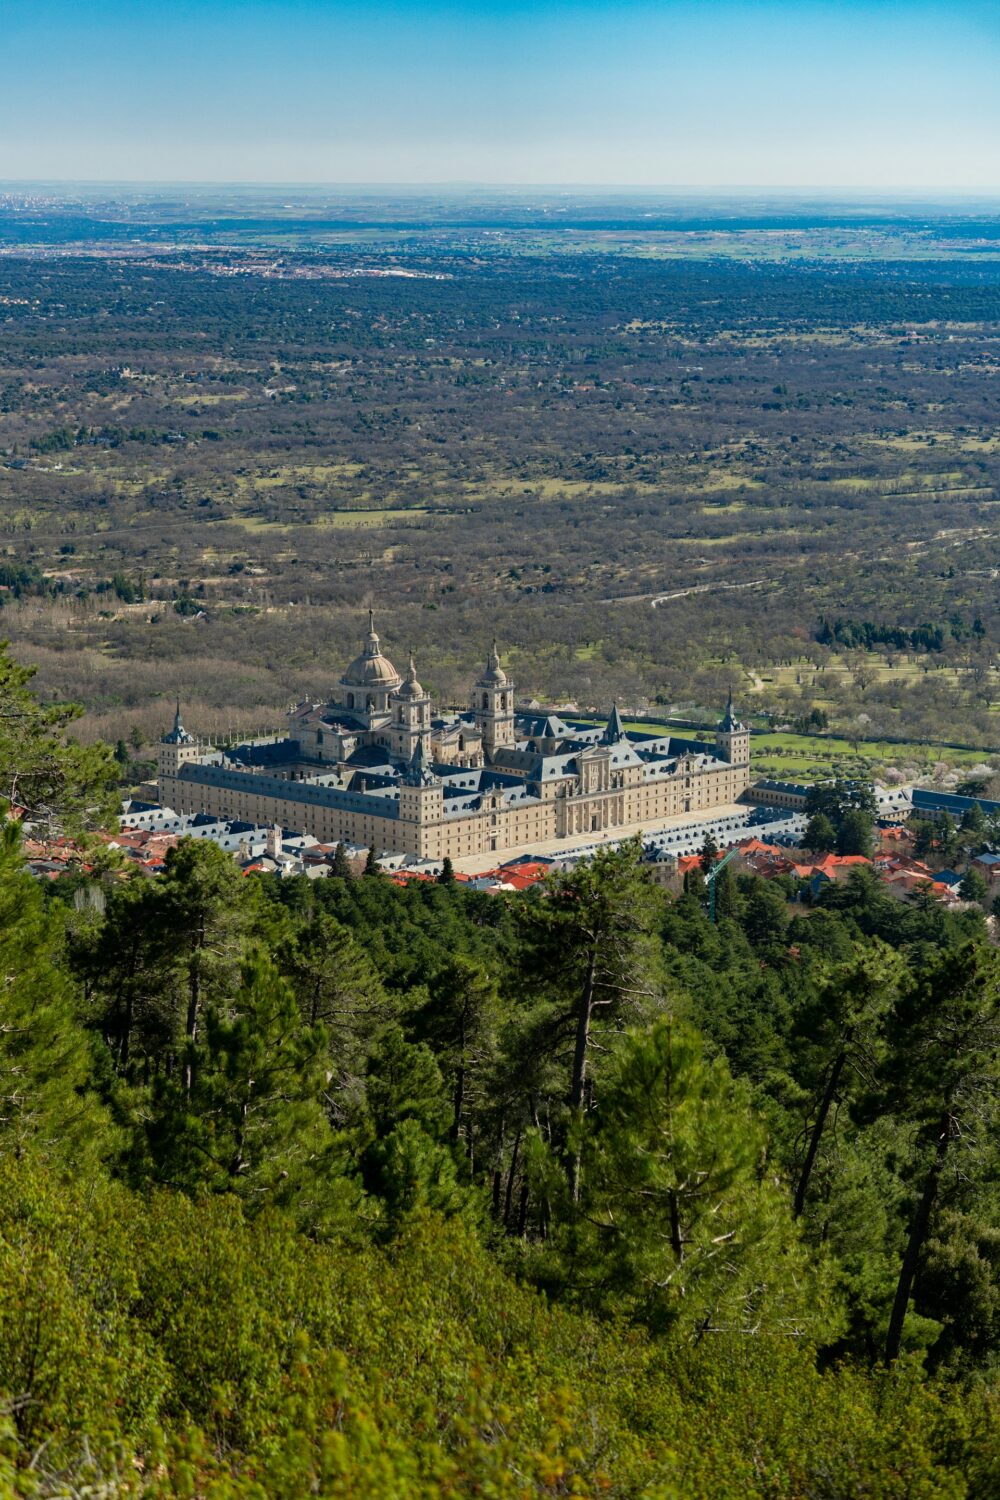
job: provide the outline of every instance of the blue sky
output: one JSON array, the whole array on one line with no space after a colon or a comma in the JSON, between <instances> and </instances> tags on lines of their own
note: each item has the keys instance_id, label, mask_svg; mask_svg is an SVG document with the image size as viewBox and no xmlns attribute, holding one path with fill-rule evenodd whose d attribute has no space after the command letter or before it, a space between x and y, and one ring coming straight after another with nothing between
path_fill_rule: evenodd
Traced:
<instances>
[{"instance_id":1,"label":"blue sky","mask_svg":"<svg viewBox=\"0 0 1000 1500\"><path fill-rule=\"evenodd\" d=\"M798 186L1000 191L1000 0L825 0L504 0L400 0L362 4L319 0L0 0L0 179L374 183L559 183L727 187Z\"/></svg>"}]
</instances>

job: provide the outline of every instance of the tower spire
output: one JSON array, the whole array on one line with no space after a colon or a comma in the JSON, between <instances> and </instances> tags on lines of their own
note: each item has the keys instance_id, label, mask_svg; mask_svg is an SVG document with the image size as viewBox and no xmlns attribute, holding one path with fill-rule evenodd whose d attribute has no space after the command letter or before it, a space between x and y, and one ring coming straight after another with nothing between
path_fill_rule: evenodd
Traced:
<instances>
[{"instance_id":1,"label":"tower spire","mask_svg":"<svg viewBox=\"0 0 1000 1500\"><path fill-rule=\"evenodd\" d=\"M615 701L603 736L604 743L609 744L617 743L626 738L626 733L616 699Z\"/></svg>"},{"instance_id":2,"label":"tower spire","mask_svg":"<svg viewBox=\"0 0 1000 1500\"><path fill-rule=\"evenodd\" d=\"M411 758L404 771L402 779L407 785L416 786L424 786L433 785L436 778L432 772L426 752L423 736L419 736L415 744Z\"/></svg>"},{"instance_id":3,"label":"tower spire","mask_svg":"<svg viewBox=\"0 0 1000 1500\"><path fill-rule=\"evenodd\" d=\"M163 743L170 744L195 744L194 737L184 728L181 716L180 700L178 695L176 700L175 713L172 728L163 738Z\"/></svg>"},{"instance_id":4,"label":"tower spire","mask_svg":"<svg viewBox=\"0 0 1000 1500\"><path fill-rule=\"evenodd\" d=\"M732 686L730 685L725 713L719 727L723 732L728 733L735 731L741 727L736 717L734 709Z\"/></svg>"}]
</instances>

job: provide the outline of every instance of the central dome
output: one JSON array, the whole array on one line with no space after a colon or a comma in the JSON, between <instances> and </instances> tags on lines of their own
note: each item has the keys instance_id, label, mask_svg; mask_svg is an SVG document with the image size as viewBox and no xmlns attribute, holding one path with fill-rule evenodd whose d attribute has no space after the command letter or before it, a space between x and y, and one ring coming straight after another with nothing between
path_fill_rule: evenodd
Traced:
<instances>
[{"instance_id":1,"label":"central dome","mask_svg":"<svg viewBox=\"0 0 1000 1500\"><path fill-rule=\"evenodd\" d=\"M390 688L397 686L402 679L390 661L381 653L379 638L374 629L373 612L369 610L369 632L362 652L347 668L341 680L343 686Z\"/></svg>"}]
</instances>

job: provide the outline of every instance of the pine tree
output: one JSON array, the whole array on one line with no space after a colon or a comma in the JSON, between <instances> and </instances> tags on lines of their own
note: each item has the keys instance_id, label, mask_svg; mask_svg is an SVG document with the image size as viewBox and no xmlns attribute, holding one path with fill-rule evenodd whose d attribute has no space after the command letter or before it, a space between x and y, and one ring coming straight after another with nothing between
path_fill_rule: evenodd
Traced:
<instances>
[{"instance_id":1,"label":"pine tree","mask_svg":"<svg viewBox=\"0 0 1000 1500\"><path fill-rule=\"evenodd\" d=\"M475 961L458 955L436 974L429 984L429 1000L412 1019L417 1036L430 1044L450 1086L453 1108L450 1136L456 1142L464 1135L468 1150L472 1149L472 1114L480 1103L484 1072L495 1056L497 1028L500 1016L500 1001L495 980Z\"/></svg>"},{"instance_id":2,"label":"pine tree","mask_svg":"<svg viewBox=\"0 0 1000 1500\"><path fill-rule=\"evenodd\" d=\"M350 879L354 875L342 842L338 842L335 848L331 868L331 876L343 879Z\"/></svg>"},{"instance_id":3,"label":"pine tree","mask_svg":"<svg viewBox=\"0 0 1000 1500\"><path fill-rule=\"evenodd\" d=\"M963 900L980 903L985 899L988 893L988 885L982 874L974 868L970 868L964 876L959 886L959 893Z\"/></svg>"},{"instance_id":4,"label":"pine tree","mask_svg":"<svg viewBox=\"0 0 1000 1500\"><path fill-rule=\"evenodd\" d=\"M67 728L82 712L81 706L72 704L40 705L28 687L37 669L19 667L10 656L6 642L0 642L0 803L23 811L32 822L54 823L74 830L84 825L101 826L112 821L117 808L116 787L119 773L110 748L102 744L82 746L67 737Z\"/></svg>"},{"instance_id":5,"label":"pine tree","mask_svg":"<svg viewBox=\"0 0 1000 1500\"><path fill-rule=\"evenodd\" d=\"M824 812L816 812L809 819L803 833L802 842L805 848L815 853L833 852L837 842L837 831L829 817Z\"/></svg>"},{"instance_id":6,"label":"pine tree","mask_svg":"<svg viewBox=\"0 0 1000 1500\"><path fill-rule=\"evenodd\" d=\"M385 1015L387 1000L379 978L367 956L350 931L326 911L315 911L280 951L280 965L291 981L306 1025L323 1025L330 1039L331 1062L337 1073L342 1087L362 1072L365 1044Z\"/></svg>"},{"instance_id":7,"label":"pine tree","mask_svg":"<svg viewBox=\"0 0 1000 1500\"><path fill-rule=\"evenodd\" d=\"M857 855L870 858L872 853L873 823L870 814L860 808L850 808L843 814L837 834L837 853L842 856Z\"/></svg>"},{"instance_id":8,"label":"pine tree","mask_svg":"<svg viewBox=\"0 0 1000 1500\"><path fill-rule=\"evenodd\" d=\"M191 1086L194 1048L198 1038L202 1007L229 988L236 979L251 921L248 885L230 856L210 842L185 839L167 853L158 912L161 926L160 935L182 1014L181 1029L185 1053L182 1068L186 1088Z\"/></svg>"},{"instance_id":9,"label":"pine tree","mask_svg":"<svg viewBox=\"0 0 1000 1500\"><path fill-rule=\"evenodd\" d=\"M368 1172L380 1199L384 1216L383 1234L391 1237L398 1233L406 1217L421 1209L430 1209L440 1214L475 1213L476 1201L468 1188L460 1184L454 1158L450 1152L430 1136L414 1118L404 1120L370 1149L367 1155Z\"/></svg>"},{"instance_id":10,"label":"pine tree","mask_svg":"<svg viewBox=\"0 0 1000 1500\"><path fill-rule=\"evenodd\" d=\"M967 847L974 848L984 839L987 829L987 819L978 801L974 801L970 807L964 812L960 824L960 831L965 836L962 841Z\"/></svg>"},{"instance_id":11,"label":"pine tree","mask_svg":"<svg viewBox=\"0 0 1000 1500\"><path fill-rule=\"evenodd\" d=\"M59 963L61 936L57 917L46 910L41 891L22 864L18 824L11 821L0 823L0 1151L20 1156L30 1152L76 1171L93 1167L95 1158L111 1154L119 1140L95 1094L90 1089L95 1065L88 1036L76 1018L72 992Z\"/></svg>"},{"instance_id":12,"label":"pine tree","mask_svg":"<svg viewBox=\"0 0 1000 1500\"><path fill-rule=\"evenodd\" d=\"M715 907L718 920L738 918L742 905L736 880L731 866L727 865L715 879Z\"/></svg>"},{"instance_id":13,"label":"pine tree","mask_svg":"<svg viewBox=\"0 0 1000 1500\"><path fill-rule=\"evenodd\" d=\"M376 848L374 844L369 847L363 872L364 876L375 876L381 874L381 867L378 861Z\"/></svg>"},{"instance_id":14,"label":"pine tree","mask_svg":"<svg viewBox=\"0 0 1000 1500\"><path fill-rule=\"evenodd\" d=\"M1000 1096L1000 958L994 950L970 944L935 958L897 1007L890 1030L891 1050L886 1064L887 1100L918 1129L918 1154L915 1163L918 1188L901 1263L884 1351L887 1364L900 1354L906 1317L915 1278L945 1175L956 1155L961 1154L963 1173L967 1175L982 1161L992 1161L996 1107Z\"/></svg>"},{"instance_id":15,"label":"pine tree","mask_svg":"<svg viewBox=\"0 0 1000 1500\"><path fill-rule=\"evenodd\" d=\"M796 1236L784 1194L763 1168L767 1151L763 1131L751 1113L748 1089L731 1078L723 1061L707 1059L699 1036L683 1022L660 1019L650 1030L630 1034L619 1047L584 1135L581 1200L552 1246L567 1292L598 1308L626 1310L660 1332L679 1324L699 1336L709 1331L758 1335L769 1332L798 1337L819 1332L830 1309Z\"/></svg>"},{"instance_id":16,"label":"pine tree","mask_svg":"<svg viewBox=\"0 0 1000 1500\"><path fill-rule=\"evenodd\" d=\"M782 892L763 879L756 879L744 902L741 923L748 939L756 949L783 948L787 943L788 915L787 903Z\"/></svg>"},{"instance_id":17,"label":"pine tree","mask_svg":"<svg viewBox=\"0 0 1000 1500\"><path fill-rule=\"evenodd\" d=\"M375 1134L380 1137L387 1135L402 1121L414 1118L433 1139L445 1135L452 1113L440 1070L431 1050L425 1043L409 1043L399 1025L391 1024L381 1033L371 1050L367 1065L366 1092L368 1109Z\"/></svg>"},{"instance_id":18,"label":"pine tree","mask_svg":"<svg viewBox=\"0 0 1000 1500\"><path fill-rule=\"evenodd\" d=\"M560 1052L568 1042L572 1046L567 1103L576 1120L569 1133L576 1131L586 1104L589 1063L595 1015L618 1025L624 1012L638 1014L643 1004L654 1004L657 993L652 929L657 896L641 867L641 841L632 840L615 850L604 850L554 880L544 900L523 909L522 967L526 985L535 992L541 982L553 998L537 1023L537 1043L549 1052ZM575 1147L568 1146L568 1168L573 1196L578 1192L579 1163Z\"/></svg>"},{"instance_id":19,"label":"pine tree","mask_svg":"<svg viewBox=\"0 0 1000 1500\"><path fill-rule=\"evenodd\" d=\"M240 985L226 1011L209 1004L195 1048L196 1058L190 1089L172 1079L161 1079L155 1091L149 1138L155 1176L194 1193L202 1191L234 1191L256 1207L315 1188L303 1180L320 1171L332 1139L323 1104L326 1070L327 1038L323 1027L304 1024L291 988L267 957L257 953L245 964Z\"/></svg>"},{"instance_id":20,"label":"pine tree","mask_svg":"<svg viewBox=\"0 0 1000 1500\"><path fill-rule=\"evenodd\" d=\"M96 1022L110 1050L117 1071L123 1076L145 1073L151 1058L165 1059L175 1048L177 1019L171 970L171 932L163 919L164 895L161 881L132 880L113 887L107 899L104 919L97 931L76 945L74 968L85 982L96 1013Z\"/></svg>"},{"instance_id":21,"label":"pine tree","mask_svg":"<svg viewBox=\"0 0 1000 1500\"><path fill-rule=\"evenodd\" d=\"M805 1137L807 1144L796 1184L792 1211L797 1218L805 1206L813 1171L831 1112L850 1084L846 1076L852 1069L868 1075L876 1064L882 1024L904 981L904 966L898 956L883 943L875 943L848 962L837 966L821 985L814 1003L803 1010L799 1023L808 1055L807 1068L815 1087Z\"/></svg>"}]
</instances>

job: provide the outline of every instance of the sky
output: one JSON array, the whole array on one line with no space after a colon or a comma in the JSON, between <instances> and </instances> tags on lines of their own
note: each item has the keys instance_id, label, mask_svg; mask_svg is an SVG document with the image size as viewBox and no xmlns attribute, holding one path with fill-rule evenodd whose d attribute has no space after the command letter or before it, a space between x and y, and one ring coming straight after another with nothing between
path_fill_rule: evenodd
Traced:
<instances>
[{"instance_id":1,"label":"sky","mask_svg":"<svg viewBox=\"0 0 1000 1500\"><path fill-rule=\"evenodd\" d=\"M0 0L0 180L377 184L593 184L731 189L773 187L993 194L1000 189L1000 0L620 0L154 0Z\"/></svg>"}]
</instances>

